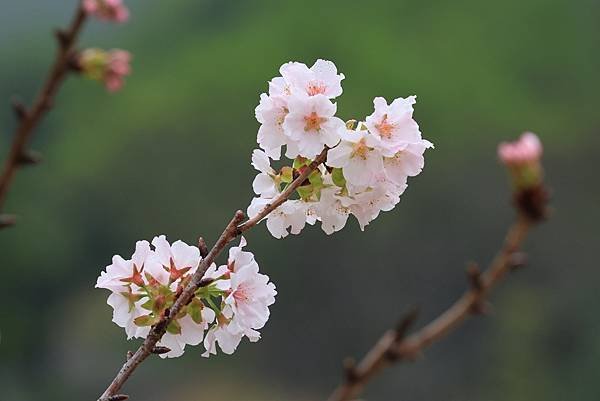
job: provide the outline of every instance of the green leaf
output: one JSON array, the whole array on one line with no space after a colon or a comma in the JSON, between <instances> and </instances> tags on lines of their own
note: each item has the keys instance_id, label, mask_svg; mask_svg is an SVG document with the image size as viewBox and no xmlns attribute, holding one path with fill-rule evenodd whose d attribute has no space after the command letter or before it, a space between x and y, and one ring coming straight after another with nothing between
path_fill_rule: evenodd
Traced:
<instances>
[{"instance_id":1,"label":"green leaf","mask_svg":"<svg viewBox=\"0 0 600 401\"><path fill-rule=\"evenodd\" d=\"M300 197L304 200L308 200L311 196L313 192L313 186L311 185L305 185L297 188L296 190Z\"/></svg>"},{"instance_id":2,"label":"green leaf","mask_svg":"<svg viewBox=\"0 0 600 401\"><path fill-rule=\"evenodd\" d=\"M294 169L298 169L307 165L310 164L311 161L308 159L300 156L296 158L293 163L293 167Z\"/></svg>"},{"instance_id":3,"label":"green leaf","mask_svg":"<svg viewBox=\"0 0 600 401\"><path fill-rule=\"evenodd\" d=\"M175 320L174 320L170 322L170 323L167 327L167 331L168 333L176 335L181 334L181 327L179 323Z\"/></svg>"},{"instance_id":4,"label":"green leaf","mask_svg":"<svg viewBox=\"0 0 600 401\"><path fill-rule=\"evenodd\" d=\"M332 171L332 179L335 185L342 188L346 186L346 181L343 175L343 172L341 168L334 168Z\"/></svg>"},{"instance_id":5,"label":"green leaf","mask_svg":"<svg viewBox=\"0 0 600 401\"><path fill-rule=\"evenodd\" d=\"M323 179L320 171L316 170L309 175L308 179L314 188L315 189L319 189L323 187Z\"/></svg>"},{"instance_id":6,"label":"green leaf","mask_svg":"<svg viewBox=\"0 0 600 401\"><path fill-rule=\"evenodd\" d=\"M281 181L285 183L289 183L293 181L293 168L288 166L286 166L281 169L281 175L280 173Z\"/></svg>"},{"instance_id":7,"label":"green leaf","mask_svg":"<svg viewBox=\"0 0 600 401\"><path fill-rule=\"evenodd\" d=\"M141 327L150 326L158 322L158 318L151 315L144 315L138 317L134 319L134 324Z\"/></svg>"}]
</instances>

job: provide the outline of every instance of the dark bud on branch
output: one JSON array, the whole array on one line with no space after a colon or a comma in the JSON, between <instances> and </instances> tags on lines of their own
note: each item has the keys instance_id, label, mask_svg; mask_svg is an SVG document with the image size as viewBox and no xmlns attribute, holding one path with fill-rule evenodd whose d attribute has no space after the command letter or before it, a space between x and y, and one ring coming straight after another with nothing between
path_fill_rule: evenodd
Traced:
<instances>
[{"instance_id":1,"label":"dark bud on branch","mask_svg":"<svg viewBox=\"0 0 600 401\"><path fill-rule=\"evenodd\" d=\"M36 151L30 150L29 151L25 151L21 153L18 160L18 164L22 166L28 165L32 165L40 163L42 160L42 154Z\"/></svg>"},{"instance_id":2,"label":"dark bud on branch","mask_svg":"<svg viewBox=\"0 0 600 401\"><path fill-rule=\"evenodd\" d=\"M3 214L1 215L0 216L0 229L3 228L9 227L15 224L16 222L16 215Z\"/></svg>"},{"instance_id":3,"label":"dark bud on branch","mask_svg":"<svg viewBox=\"0 0 600 401\"><path fill-rule=\"evenodd\" d=\"M54 34L58 43L61 48L65 48L67 47L69 43L69 39L68 35L64 30L60 29L55 29Z\"/></svg>"},{"instance_id":4,"label":"dark bud on branch","mask_svg":"<svg viewBox=\"0 0 600 401\"><path fill-rule=\"evenodd\" d=\"M201 257L204 258L208 255L209 251L206 243L203 237L199 237L198 240L198 245L200 252Z\"/></svg>"},{"instance_id":5,"label":"dark bud on branch","mask_svg":"<svg viewBox=\"0 0 600 401\"><path fill-rule=\"evenodd\" d=\"M358 379L358 374L356 370L356 362L353 358L349 357L345 359L344 359L342 363L345 377L348 382L353 383L357 381Z\"/></svg>"},{"instance_id":6,"label":"dark bud on branch","mask_svg":"<svg viewBox=\"0 0 600 401\"><path fill-rule=\"evenodd\" d=\"M163 346L155 346L151 351L152 354L154 354L158 355L167 353L171 351L171 349L167 347Z\"/></svg>"},{"instance_id":7,"label":"dark bud on branch","mask_svg":"<svg viewBox=\"0 0 600 401\"><path fill-rule=\"evenodd\" d=\"M203 278L200 282L198 286L200 288L205 287L209 285L213 282L214 282L214 279L210 278Z\"/></svg>"},{"instance_id":8,"label":"dark bud on branch","mask_svg":"<svg viewBox=\"0 0 600 401\"><path fill-rule=\"evenodd\" d=\"M24 104L19 100L15 98L13 98L11 102L13 110L17 119L20 121L26 118L28 113L26 108Z\"/></svg>"}]
</instances>

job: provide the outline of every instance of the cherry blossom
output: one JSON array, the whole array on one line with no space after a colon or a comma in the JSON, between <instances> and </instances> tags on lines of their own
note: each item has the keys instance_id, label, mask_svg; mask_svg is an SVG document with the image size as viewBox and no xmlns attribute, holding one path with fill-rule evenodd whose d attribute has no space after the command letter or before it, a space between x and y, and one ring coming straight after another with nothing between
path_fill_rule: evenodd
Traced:
<instances>
[{"instance_id":1,"label":"cherry blossom","mask_svg":"<svg viewBox=\"0 0 600 401\"><path fill-rule=\"evenodd\" d=\"M517 141L511 142L503 142L498 147L498 156L503 163L507 165L521 165L539 161L543 151L541 142L535 133L525 132L521 136Z\"/></svg>"},{"instance_id":2,"label":"cherry blossom","mask_svg":"<svg viewBox=\"0 0 600 401\"><path fill-rule=\"evenodd\" d=\"M310 69L304 63L294 62L286 63L279 69L284 81L288 84L287 88L293 95L295 92L310 96L323 95L331 99L339 97L342 93L341 81L345 78L343 74L338 74L337 68L333 62L325 60L318 59Z\"/></svg>"},{"instance_id":3,"label":"cherry blossom","mask_svg":"<svg viewBox=\"0 0 600 401\"><path fill-rule=\"evenodd\" d=\"M380 97L375 98L373 102L375 110L371 115L367 117L365 122L370 132L380 138L381 150L385 156L392 156L404 148L410 143L418 143L421 139L421 134L418 125L413 118L413 106L416 102L416 96L411 96L405 99L403 98L397 98L389 106L384 98Z\"/></svg>"},{"instance_id":4,"label":"cherry blossom","mask_svg":"<svg viewBox=\"0 0 600 401\"><path fill-rule=\"evenodd\" d=\"M126 22L129 16L129 12L122 0L83 0L82 5L85 12L101 20L119 22Z\"/></svg>"},{"instance_id":5,"label":"cherry blossom","mask_svg":"<svg viewBox=\"0 0 600 401\"><path fill-rule=\"evenodd\" d=\"M373 181L376 175L381 173L383 169L383 157L380 151L376 147L379 141L376 137L371 134L366 130L350 130L343 128L340 134L342 139L339 145L328 151L327 158L327 166L342 168L344 177L350 184L358 186L369 186Z\"/></svg>"},{"instance_id":6,"label":"cherry blossom","mask_svg":"<svg viewBox=\"0 0 600 401\"><path fill-rule=\"evenodd\" d=\"M323 150L324 146L334 147L340 140L339 132L344 126L344 122L335 116L336 110L336 105L323 95L318 94L310 97L291 97L288 103L289 113L286 117L283 126L286 135L298 143L298 154L303 157L314 158Z\"/></svg>"},{"instance_id":7,"label":"cherry blossom","mask_svg":"<svg viewBox=\"0 0 600 401\"><path fill-rule=\"evenodd\" d=\"M276 180L277 173L271 168L269 159L266 153L260 150L254 150L252 157L252 165L260 172L255 178L252 184L254 190L256 194L266 197L272 197L279 193L278 184Z\"/></svg>"}]
</instances>

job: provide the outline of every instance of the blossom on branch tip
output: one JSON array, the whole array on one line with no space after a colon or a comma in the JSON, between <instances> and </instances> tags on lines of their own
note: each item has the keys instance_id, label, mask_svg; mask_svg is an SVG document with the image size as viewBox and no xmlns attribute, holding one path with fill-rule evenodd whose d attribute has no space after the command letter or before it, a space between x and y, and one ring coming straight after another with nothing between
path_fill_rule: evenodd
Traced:
<instances>
[{"instance_id":1,"label":"blossom on branch tip","mask_svg":"<svg viewBox=\"0 0 600 401\"><path fill-rule=\"evenodd\" d=\"M407 178L419 175L425 165L424 152L434 145L422 137L419 126L412 116L416 97L398 98L389 103L382 97L374 98L374 112L361 123L350 119L346 124L336 116L337 106L331 100L342 94L341 81L345 78L331 61L317 60L311 68L300 62L285 63L280 69L281 76L273 78L269 83L268 94L262 94L255 113L260 125L256 140L263 151L254 151L252 158L254 167L260 172L253 182L253 188L258 197L254 198L248 208L248 215L253 218L278 198L300 176L310 168L303 181L294 183L295 193L264 217L269 232L276 238L283 238L290 234L299 234L307 223L312 225L319 221L324 232L329 235L343 228L351 214L355 216L362 230L382 212L392 210L407 187ZM282 146L286 146L285 156L293 160L277 170L272 168L270 160L280 160ZM325 162L315 168L311 164L324 149L328 149Z\"/></svg>"},{"instance_id":2,"label":"blossom on branch tip","mask_svg":"<svg viewBox=\"0 0 600 401\"><path fill-rule=\"evenodd\" d=\"M541 142L535 133L525 132L521 136L517 141L511 142L502 142L498 147L498 157L505 165L512 166L534 163L538 162L541 157L543 150Z\"/></svg>"},{"instance_id":3,"label":"blossom on branch tip","mask_svg":"<svg viewBox=\"0 0 600 401\"><path fill-rule=\"evenodd\" d=\"M86 13L104 21L125 22L129 16L129 11L125 5L124 5L122 0L82 0L82 7Z\"/></svg>"},{"instance_id":4,"label":"blossom on branch tip","mask_svg":"<svg viewBox=\"0 0 600 401\"><path fill-rule=\"evenodd\" d=\"M117 49L108 51L97 49L86 49L78 56L77 63L79 68L84 76L91 79L103 82L106 89L110 92L115 92L121 89L124 84L124 78L131 73L130 63L131 57L129 52Z\"/></svg>"}]
</instances>

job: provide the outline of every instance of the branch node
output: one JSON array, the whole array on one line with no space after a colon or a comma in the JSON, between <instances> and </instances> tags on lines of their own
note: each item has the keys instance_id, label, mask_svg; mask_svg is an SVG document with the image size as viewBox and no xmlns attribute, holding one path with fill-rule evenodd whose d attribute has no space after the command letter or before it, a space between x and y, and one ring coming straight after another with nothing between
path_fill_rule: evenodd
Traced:
<instances>
[{"instance_id":1,"label":"branch node","mask_svg":"<svg viewBox=\"0 0 600 401\"><path fill-rule=\"evenodd\" d=\"M214 279L206 277L201 279L198 285L199 288L208 286L209 285L213 282L214 282Z\"/></svg>"},{"instance_id":2,"label":"branch node","mask_svg":"<svg viewBox=\"0 0 600 401\"><path fill-rule=\"evenodd\" d=\"M42 161L42 157L41 153L34 150L24 150L19 156L17 162L20 166L32 165L40 163Z\"/></svg>"},{"instance_id":3,"label":"branch node","mask_svg":"<svg viewBox=\"0 0 600 401\"><path fill-rule=\"evenodd\" d=\"M0 229L12 226L17 223L16 222L16 217L15 215L5 214L0 214Z\"/></svg>"},{"instance_id":4,"label":"branch node","mask_svg":"<svg viewBox=\"0 0 600 401\"><path fill-rule=\"evenodd\" d=\"M516 270L524 267L527 263L527 254L523 252L514 252L509 255L508 259L508 263L511 270Z\"/></svg>"},{"instance_id":5,"label":"branch node","mask_svg":"<svg viewBox=\"0 0 600 401\"><path fill-rule=\"evenodd\" d=\"M14 96L12 100L11 99L11 104L16 117L19 121L21 121L27 118L28 112L25 105L18 99Z\"/></svg>"},{"instance_id":6,"label":"branch node","mask_svg":"<svg viewBox=\"0 0 600 401\"><path fill-rule=\"evenodd\" d=\"M354 358L350 357L344 359L342 363L345 377L348 382L351 383L358 381L359 377L358 373L356 369L356 362Z\"/></svg>"},{"instance_id":7,"label":"branch node","mask_svg":"<svg viewBox=\"0 0 600 401\"><path fill-rule=\"evenodd\" d=\"M397 343L401 341L405 336L407 332L417 319L419 312L419 308L415 306L410 309L405 315L398 323L395 328L395 342Z\"/></svg>"},{"instance_id":8,"label":"branch node","mask_svg":"<svg viewBox=\"0 0 600 401\"><path fill-rule=\"evenodd\" d=\"M483 284L481 278L481 272L478 266L474 261L468 264L466 272L468 277L469 282L472 290L479 294L483 288Z\"/></svg>"},{"instance_id":9,"label":"branch node","mask_svg":"<svg viewBox=\"0 0 600 401\"><path fill-rule=\"evenodd\" d=\"M126 359L128 360L132 358L134 354L133 352L129 350L130 351L127 351L126 355Z\"/></svg>"},{"instance_id":10,"label":"branch node","mask_svg":"<svg viewBox=\"0 0 600 401\"><path fill-rule=\"evenodd\" d=\"M199 237L198 240L198 245L200 252L201 257L204 258L208 255L209 251L205 241L203 237Z\"/></svg>"},{"instance_id":11,"label":"branch node","mask_svg":"<svg viewBox=\"0 0 600 401\"><path fill-rule=\"evenodd\" d=\"M154 346L151 351L152 354L160 355L163 354L170 352L172 350L168 347L164 346Z\"/></svg>"},{"instance_id":12,"label":"branch node","mask_svg":"<svg viewBox=\"0 0 600 401\"><path fill-rule=\"evenodd\" d=\"M64 48L68 47L69 43L69 38L68 33L61 29L55 29L54 34L57 41L60 47L64 49Z\"/></svg>"}]
</instances>

